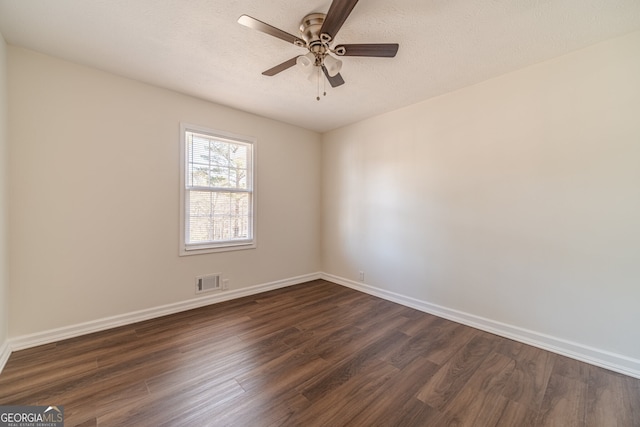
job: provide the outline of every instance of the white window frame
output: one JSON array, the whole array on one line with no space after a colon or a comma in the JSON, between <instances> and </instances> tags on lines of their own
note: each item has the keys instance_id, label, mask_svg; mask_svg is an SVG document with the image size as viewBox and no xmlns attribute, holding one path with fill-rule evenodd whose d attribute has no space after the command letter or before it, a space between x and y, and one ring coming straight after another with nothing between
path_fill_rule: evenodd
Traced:
<instances>
[{"instance_id":1,"label":"white window frame","mask_svg":"<svg viewBox=\"0 0 640 427\"><path fill-rule=\"evenodd\" d=\"M202 126L185 123L180 123L180 236L179 255L183 256L217 252L252 249L257 247L257 236L256 181L256 154L257 142L256 138L208 128ZM187 244L186 240L188 221L186 200L187 184L187 158L186 132L195 132L233 143L247 144L251 147L250 164L247 168L247 184L248 188L246 192L250 194L250 216L249 226L251 235L249 239L206 243L202 244ZM228 189L211 189L212 192L228 192Z\"/></svg>"}]
</instances>

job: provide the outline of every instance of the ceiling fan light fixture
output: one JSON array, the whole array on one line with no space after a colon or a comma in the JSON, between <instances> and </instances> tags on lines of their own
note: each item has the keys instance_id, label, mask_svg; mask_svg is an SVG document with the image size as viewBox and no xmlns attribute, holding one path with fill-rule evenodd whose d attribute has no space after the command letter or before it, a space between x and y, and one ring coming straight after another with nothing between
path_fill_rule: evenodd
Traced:
<instances>
[{"instance_id":1,"label":"ceiling fan light fixture","mask_svg":"<svg viewBox=\"0 0 640 427\"><path fill-rule=\"evenodd\" d=\"M315 56L313 53L309 52L307 54L298 56L296 60L296 64L304 68L307 68L315 64Z\"/></svg>"},{"instance_id":2,"label":"ceiling fan light fixture","mask_svg":"<svg viewBox=\"0 0 640 427\"><path fill-rule=\"evenodd\" d=\"M333 57L329 55L326 55L324 59L324 64L327 70L328 74L332 77L336 76L340 71L342 66L342 61Z\"/></svg>"}]
</instances>

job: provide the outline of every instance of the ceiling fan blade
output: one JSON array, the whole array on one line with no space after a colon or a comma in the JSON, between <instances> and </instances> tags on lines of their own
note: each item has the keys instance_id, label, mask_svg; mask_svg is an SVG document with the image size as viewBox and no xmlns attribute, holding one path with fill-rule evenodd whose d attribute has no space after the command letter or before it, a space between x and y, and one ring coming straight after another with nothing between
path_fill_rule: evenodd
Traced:
<instances>
[{"instance_id":1,"label":"ceiling fan blade","mask_svg":"<svg viewBox=\"0 0 640 427\"><path fill-rule=\"evenodd\" d=\"M333 1L328 11L320 31L320 34L328 34L333 40L336 35L359 0L333 0Z\"/></svg>"},{"instance_id":2,"label":"ceiling fan blade","mask_svg":"<svg viewBox=\"0 0 640 427\"><path fill-rule=\"evenodd\" d=\"M296 65L296 61L298 57L297 56L295 57L290 59L274 67L263 72L262 74L266 76L273 76L295 65Z\"/></svg>"},{"instance_id":3,"label":"ceiling fan blade","mask_svg":"<svg viewBox=\"0 0 640 427\"><path fill-rule=\"evenodd\" d=\"M377 57L395 57L399 47L397 43L392 44L344 44L336 46L334 49L339 56L354 56ZM345 53L341 53L342 50Z\"/></svg>"},{"instance_id":4,"label":"ceiling fan blade","mask_svg":"<svg viewBox=\"0 0 640 427\"><path fill-rule=\"evenodd\" d=\"M331 86L335 88L345 83L345 82L339 73L333 77L328 74L328 72L327 68L323 65L322 66L322 70L324 73Z\"/></svg>"},{"instance_id":5,"label":"ceiling fan blade","mask_svg":"<svg viewBox=\"0 0 640 427\"><path fill-rule=\"evenodd\" d=\"M256 19L247 15L243 15L238 19L238 23L247 27L257 30L275 37L285 41L302 47L306 46L306 42L303 40L295 36L277 28Z\"/></svg>"}]
</instances>

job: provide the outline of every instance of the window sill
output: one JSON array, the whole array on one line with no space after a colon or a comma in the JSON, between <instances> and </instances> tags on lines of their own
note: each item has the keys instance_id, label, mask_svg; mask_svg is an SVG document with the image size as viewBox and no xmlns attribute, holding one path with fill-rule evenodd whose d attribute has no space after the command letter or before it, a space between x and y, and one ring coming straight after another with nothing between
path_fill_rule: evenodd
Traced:
<instances>
[{"instance_id":1,"label":"window sill","mask_svg":"<svg viewBox=\"0 0 640 427\"><path fill-rule=\"evenodd\" d=\"M187 256L214 253L226 252L242 250L255 249L257 246L256 242L249 242L245 243L233 243L216 245L197 247L186 248L181 246L179 256Z\"/></svg>"}]
</instances>

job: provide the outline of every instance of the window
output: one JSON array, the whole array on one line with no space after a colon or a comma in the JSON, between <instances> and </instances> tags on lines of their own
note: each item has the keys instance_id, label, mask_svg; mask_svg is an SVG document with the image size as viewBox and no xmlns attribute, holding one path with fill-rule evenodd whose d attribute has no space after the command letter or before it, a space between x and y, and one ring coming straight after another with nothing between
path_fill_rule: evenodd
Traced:
<instances>
[{"instance_id":1,"label":"window","mask_svg":"<svg viewBox=\"0 0 640 427\"><path fill-rule=\"evenodd\" d=\"M255 248L254 163L255 139L181 123L181 236L180 255L186 255L228 250Z\"/></svg>"}]
</instances>

